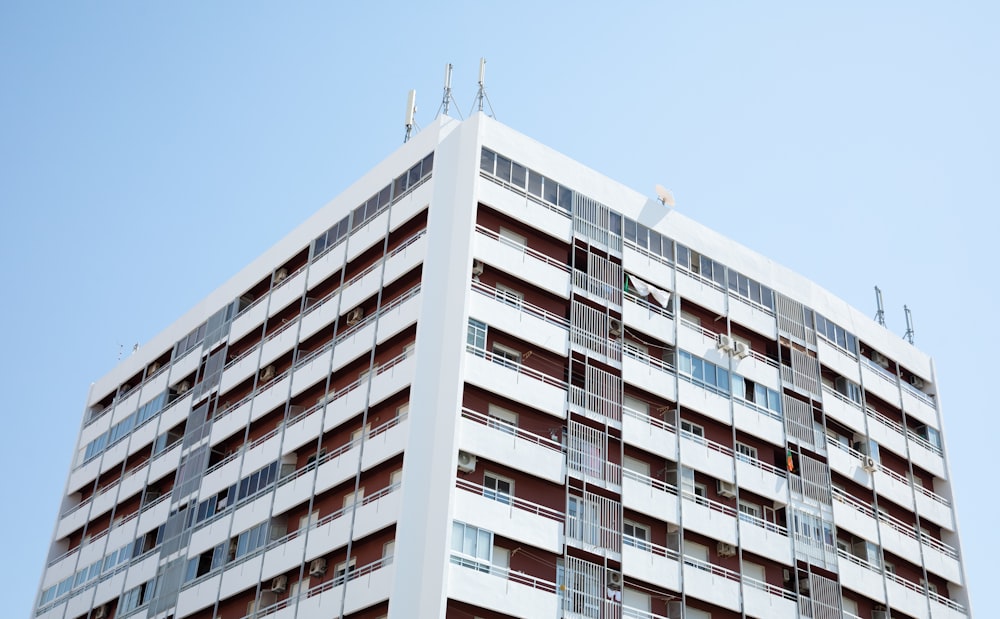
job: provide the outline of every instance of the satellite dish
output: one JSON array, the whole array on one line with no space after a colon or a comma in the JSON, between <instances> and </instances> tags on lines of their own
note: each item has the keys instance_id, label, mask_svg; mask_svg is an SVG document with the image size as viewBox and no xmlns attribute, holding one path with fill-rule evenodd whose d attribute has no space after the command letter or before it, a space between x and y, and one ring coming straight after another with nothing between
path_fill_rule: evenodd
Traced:
<instances>
[{"instance_id":1,"label":"satellite dish","mask_svg":"<svg viewBox=\"0 0 1000 619\"><path fill-rule=\"evenodd\" d=\"M668 207L675 207L675 199L671 191L670 191L658 183L655 188L659 201L664 205Z\"/></svg>"}]
</instances>

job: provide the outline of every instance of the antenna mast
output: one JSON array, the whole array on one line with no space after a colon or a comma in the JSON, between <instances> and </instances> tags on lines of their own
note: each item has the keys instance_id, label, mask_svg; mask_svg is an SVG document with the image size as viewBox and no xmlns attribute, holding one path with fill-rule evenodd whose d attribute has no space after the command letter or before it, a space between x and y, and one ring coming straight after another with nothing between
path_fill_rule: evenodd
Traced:
<instances>
[{"instance_id":1,"label":"antenna mast","mask_svg":"<svg viewBox=\"0 0 1000 619\"><path fill-rule=\"evenodd\" d=\"M881 291L879 287L875 286L875 291L877 306L877 311L875 316L875 320L884 327L885 325L885 320L883 303Z\"/></svg>"},{"instance_id":2,"label":"antenna mast","mask_svg":"<svg viewBox=\"0 0 1000 619\"><path fill-rule=\"evenodd\" d=\"M479 113L484 111L484 101L489 110L489 115L491 118L495 118L495 114L485 88L485 79L486 59L481 57L480 62L479 79L478 86L479 86L475 104L474 105L474 110L478 108Z\"/></svg>"},{"instance_id":3,"label":"antenna mast","mask_svg":"<svg viewBox=\"0 0 1000 619\"><path fill-rule=\"evenodd\" d=\"M443 114L447 116L449 112L449 104L454 103L460 117L461 119L461 114L456 102L452 94L451 81L453 66L452 64L448 63L445 68L444 90L442 100L438 110L438 115Z\"/></svg>"},{"instance_id":4,"label":"antenna mast","mask_svg":"<svg viewBox=\"0 0 1000 619\"><path fill-rule=\"evenodd\" d=\"M407 106L405 126L406 132L405 131L404 143L410 139L415 122L414 123L414 118L416 111L416 106L415 99L416 93L415 89L409 91L407 102Z\"/></svg>"},{"instance_id":5,"label":"antenna mast","mask_svg":"<svg viewBox=\"0 0 1000 619\"><path fill-rule=\"evenodd\" d=\"M911 344L915 343L914 342L914 330L912 320L912 316L908 306L904 305L904 311L906 322L907 329L903 337Z\"/></svg>"}]
</instances>

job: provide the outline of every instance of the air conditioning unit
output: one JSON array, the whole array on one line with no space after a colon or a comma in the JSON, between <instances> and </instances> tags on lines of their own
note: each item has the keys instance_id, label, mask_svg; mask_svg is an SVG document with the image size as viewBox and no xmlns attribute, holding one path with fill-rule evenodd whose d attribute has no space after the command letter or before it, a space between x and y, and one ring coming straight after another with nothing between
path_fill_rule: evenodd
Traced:
<instances>
[{"instance_id":1,"label":"air conditioning unit","mask_svg":"<svg viewBox=\"0 0 1000 619\"><path fill-rule=\"evenodd\" d=\"M469 473L475 470L477 462L476 456L464 451L460 451L458 455L458 469L463 472Z\"/></svg>"},{"instance_id":2,"label":"air conditioning unit","mask_svg":"<svg viewBox=\"0 0 1000 619\"><path fill-rule=\"evenodd\" d=\"M126 393L131 390L131 385L128 383L123 383L125 384L121 385L120 392L122 394Z\"/></svg>"},{"instance_id":3,"label":"air conditioning unit","mask_svg":"<svg viewBox=\"0 0 1000 619\"><path fill-rule=\"evenodd\" d=\"M621 321L617 319L611 318L609 321L609 335L613 337L620 337L622 334L622 330L623 326Z\"/></svg>"},{"instance_id":4,"label":"air conditioning unit","mask_svg":"<svg viewBox=\"0 0 1000 619\"><path fill-rule=\"evenodd\" d=\"M607 574L607 587L614 589L621 589L623 582L623 577L621 572L613 571L609 571Z\"/></svg>"},{"instance_id":5,"label":"air conditioning unit","mask_svg":"<svg viewBox=\"0 0 1000 619\"><path fill-rule=\"evenodd\" d=\"M270 589L272 593L279 594L284 593L287 588L287 575L279 575L272 580L271 587Z\"/></svg>"},{"instance_id":6,"label":"air conditioning unit","mask_svg":"<svg viewBox=\"0 0 1000 619\"><path fill-rule=\"evenodd\" d=\"M799 593L808 595L810 592L810 581L808 577L804 578L800 578L798 584Z\"/></svg>"},{"instance_id":7,"label":"air conditioning unit","mask_svg":"<svg viewBox=\"0 0 1000 619\"><path fill-rule=\"evenodd\" d=\"M735 350L734 355L740 359L743 359L750 356L750 348L745 342L737 341L735 343Z\"/></svg>"},{"instance_id":8,"label":"air conditioning unit","mask_svg":"<svg viewBox=\"0 0 1000 619\"><path fill-rule=\"evenodd\" d=\"M472 268L472 275L474 279L478 280L484 271L484 263L480 260L477 259L473 261Z\"/></svg>"},{"instance_id":9,"label":"air conditioning unit","mask_svg":"<svg viewBox=\"0 0 1000 619\"><path fill-rule=\"evenodd\" d=\"M890 364L889 359L885 356L879 352L873 350L871 356L873 362L886 369L888 369Z\"/></svg>"},{"instance_id":10,"label":"air conditioning unit","mask_svg":"<svg viewBox=\"0 0 1000 619\"><path fill-rule=\"evenodd\" d=\"M325 558L319 558L314 560L310 563L309 570L310 576L318 578L323 576L325 574L327 567L327 562Z\"/></svg>"},{"instance_id":11,"label":"air conditioning unit","mask_svg":"<svg viewBox=\"0 0 1000 619\"><path fill-rule=\"evenodd\" d=\"M735 556L736 552L736 547L732 544L725 542L720 541L717 545L717 552L720 557L730 557Z\"/></svg>"},{"instance_id":12,"label":"air conditioning unit","mask_svg":"<svg viewBox=\"0 0 1000 619\"><path fill-rule=\"evenodd\" d=\"M873 619L889 619L888 610L873 610L871 615Z\"/></svg>"},{"instance_id":13,"label":"air conditioning unit","mask_svg":"<svg viewBox=\"0 0 1000 619\"><path fill-rule=\"evenodd\" d=\"M270 365L265 367L260 374L260 378L261 382L270 380L275 377L276 371L274 365Z\"/></svg>"},{"instance_id":14,"label":"air conditioning unit","mask_svg":"<svg viewBox=\"0 0 1000 619\"><path fill-rule=\"evenodd\" d=\"M95 608L94 609L91 615L92 619L104 619L107 615L107 605L102 605Z\"/></svg>"},{"instance_id":15,"label":"air conditioning unit","mask_svg":"<svg viewBox=\"0 0 1000 619\"><path fill-rule=\"evenodd\" d=\"M147 371L147 376L152 374L159 370L161 366L159 362L153 362L149 367Z\"/></svg>"},{"instance_id":16,"label":"air conditioning unit","mask_svg":"<svg viewBox=\"0 0 1000 619\"><path fill-rule=\"evenodd\" d=\"M728 334L721 333L717 334L716 343L717 348L725 352L731 352L734 348L733 339Z\"/></svg>"},{"instance_id":17,"label":"air conditioning unit","mask_svg":"<svg viewBox=\"0 0 1000 619\"><path fill-rule=\"evenodd\" d=\"M288 273L286 268L281 268L275 272L274 279L275 284L279 283L283 281L288 278Z\"/></svg>"},{"instance_id":18,"label":"air conditioning unit","mask_svg":"<svg viewBox=\"0 0 1000 619\"><path fill-rule=\"evenodd\" d=\"M915 375L911 375L909 381L910 385L918 389L922 390L926 385L925 381L921 378Z\"/></svg>"},{"instance_id":19,"label":"air conditioning unit","mask_svg":"<svg viewBox=\"0 0 1000 619\"><path fill-rule=\"evenodd\" d=\"M185 380L178 384L177 389L178 394L183 394L190 390L191 387L190 382Z\"/></svg>"},{"instance_id":20,"label":"air conditioning unit","mask_svg":"<svg viewBox=\"0 0 1000 619\"><path fill-rule=\"evenodd\" d=\"M348 326L352 326L359 323L363 319L364 315L364 309L361 307L357 307L352 310L348 313L346 317L346 321Z\"/></svg>"},{"instance_id":21,"label":"air conditioning unit","mask_svg":"<svg viewBox=\"0 0 1000 619\"><path fill-rule=\"evenodd\" d=\"M873 473L878 470L878 464L874 457L870 456L864 456L863 467L867 472Z\"/></svg>"},{"instance_id":22,"label":"air conditioning unit","mask_svg":"<svg viewBox=\"0 0 1000 619\"><path fill-rule=\"evenodd\" d=\"M717 486L718 494L725 497L734 498L736 495L736 491L735 484L723 480L719 480Z\"/></svg>"}]
</instances>

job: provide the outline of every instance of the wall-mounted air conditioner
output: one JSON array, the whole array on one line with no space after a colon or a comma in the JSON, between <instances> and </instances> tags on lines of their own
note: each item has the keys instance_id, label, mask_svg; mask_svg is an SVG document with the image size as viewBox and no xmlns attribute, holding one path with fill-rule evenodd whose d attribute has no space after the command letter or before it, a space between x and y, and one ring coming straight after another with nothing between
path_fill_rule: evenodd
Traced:
<instances>
[{"instance_id":1,"label":"wall-mounted air conditioner","mask_svg":"<svg viewBox=\"0 0 1000 619\"><path fill-rule=\"evenodd\" d=\"M734 350L733 338L727 334L719 333L716 338L716 347L721 350L728 353Z\"/></svg>"},{"instance_id":2,"label":"wall-mounted air conditioner","mask_svg":"<svg viewBox=\"0 0 1000 619\"><path fill-rule=\"evenodd\" d=\"M471 272L474 279L478 281L479 277L483 274L484 270L484 264L481 260L475 259L472 264L472 268Z\"/></svg>"},{"instance_id":3,"label":"wall-mounted air conditioner","mask_svg":"<svg viewBox=\"0 0 1000 619\"><path fill-rule=\"evenodd\" d=\"M717 545L717 552L720 557L730 557L735 556L736 552L736 547L732 544L725 542L720 541Z\"/></svg>"},{"instance_id":4,"label":"wall-mounted air conditioner","mask_svg":"<svg viewBox=\"0 0 1000 619\"><path fill-rule=\"evenodd\" d=\"M611 318L609 321L609 335L612 337L620 337L622 333L623 326L621 321L617 319Z\"/></svg>"},{"instance_id":5,"label":"wall-mounted air conditioner","mask_svg":"<svg viewBox=\"0 0 1000 619\"><path fill-rule=\"evenodd\" d=\"M736 495L736 489L735 484L727 481L719 480L717 488L718 494L725 497L734 498Z\"/></svg>"},{"instance_id":6,"label":"wall-mounted air conditioner","mask_svg":"<svg viewBox=\"0 0 1000 619\"><path fill-rule=\"evenodd\" d=\"M864 456L863 464L863 468L867 471L874 474L878 469L878 463L874 457L870 456Z\"/></svg>"},{"instance_id":7,"label":"wall-mounted air conditioner","mask_svg":"<svg viewBox=\"0 0 1000 619\"><path fill-rule=\"evenodd\" d=\"M287 588L287 575L279 575L273 579L271 585L270 589L272 593L279 594L284 593Z\"/></svg>"},{"instance_id":8,"label":"wall-mounted air conditioner","mask_svg":"<svg viewBox=\"0 0 1000 619\"><path fill-rule=\"evenodd\" d=\"M183 394L190 390L191 387L190 382L185 380L178 384L177 389L177 394Z\"/></svg>"},{"instance_id":9,"label":"wall-mounted air conditioner","mask_svg":"<svg viewBox=\"0 0 1000 619\"><path fill-rule=\"evenodd\" d=\"M276 369L273 365L269 365L264 368L260 374L260 378L261 382L267 381L273 379L276 373Z\"/></svg>"},{"instance_id":10,"label":"wall-mounted air conditioner","mask_svg":"<svg viewBox=\"0 0 1000 619\"><path fill-rule=\"evenodd\" d=\"M348 313L346 317L346 321L348 326L352 326L360 323L364 316L364 311L363 307L357 307L352 310Z\"/></svg>"},{"instance_id":11,"label":"wall-mounted air conditioner","mask_svg":"<svg viewBox=\"0 0 1000 619\"><path fill-rule=\"evenodd\" d=\"M317 558L310 563L309 570L310 576L318 578L323 576L325 574L327 566L327 562L325 558Z\"/></svg>"},{"instance_id":12,"label":"wall-mounted air conditioner","mask_svg":"<svg viewBox=\"0 0 1000 619\"><path fill-rule=\"evenodd\" d=\"M889 359L884 355L877 351L873 350L871 354L872 361L882 367L888 369L890 364Z\"/></svg>"},{"instance_id":13,"label":"wall-mounted air conditioner","mask_svg":"<svg viewBox=\"0 0 1000 619\"><path fill-rule=\"evenodd\" d=\"M288 276L288 272L286 268L280 268L275 272L274 279L275 284L279 283L285 280Z\"/></svg>"},{"instance_id":14,"label":"wall-mounted air conditioner","mask_svg":"<svg viewBox=\"0 0 1000 619\"><path fill-rule=\"evenodd\" d=\"M926 384L923 379L915 375L911 375L909 380L909 384L917 389L921 390L925 388Z\"/></svg>"},{"instance_id":15,"label":"wall-mounted air conditioner","mask_svg":"<svg viewBox=\"0 0 1000 619\"><path fill-rule=\"evenodd\" d=\"M475 470L477 462L476 456L464 451L460 451L458 455L458 469L463 472L472 472Z\"/></svg>"},{"instance_id":16,"label":"wall-mounted air conditioner","mask_svg":"<svg viewBox=\"0 0 1000 619\"><path fill-rule=\"evenodd\" d=\"M614 589L621 589L623 582L623 577L621 572L615 571L609 571L607 574L607 579L608 587Z\"/></svg>"},{"instance_id":17,"label":"wall-mounted air conditioner","mask_svg":"<svg viewBox=\"0 0 1000 619\"><path fill-rule=\"evenodd\" d=\"M745 342L735 341L735 347L734 356L738 357L739 359L743 359L750 356L750 348Z\"/></svg>"}]
</instances>

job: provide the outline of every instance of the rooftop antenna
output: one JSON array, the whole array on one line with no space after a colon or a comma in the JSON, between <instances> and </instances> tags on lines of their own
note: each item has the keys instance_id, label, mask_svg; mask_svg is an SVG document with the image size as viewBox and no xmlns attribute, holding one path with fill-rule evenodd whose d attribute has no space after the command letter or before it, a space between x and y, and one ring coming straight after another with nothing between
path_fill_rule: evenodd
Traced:
<instances>
[{"instance_id":1,"label":"rooftop antenna","mask_svg":"<svg viewBox=\"0 0 1000 619\"><path fill-rule=\"evenodd\" d=\"M658 201L663 205L671 208L675 206L675 199L671 191L659 184L654 187L658 197Z\"/></svg>"},{"instance_id":2,"label":"rooftop antenna","mask_svg":"<svg viewBox=\"0 0 1000 619\"><path fill-rule=\"evenodd\" d=\"M877 311L875 316L875 320L884 327L885 325L885 314L883 304L882 294L880 288L876 285L874 288L876 297L877 307Z\"/></svg>"},{"instance_id":3,"label":"rooftop antenna","mask_svg":"<svg viewBox=\"0 0 1000 619\"><path fill-rule=\"evenodd\" d=\"M495 114L485 89L485 79L486 59L481 56L480 63L478 87L478 92L476 98L476 102L474 105L474 110L478 108L479 113L484 111L484 102L489 109L489 115L491 118L495 118Z\"/></svg>"},{"instance_id":4,"label":"rooftop antenna","mask_svg":"<svg viewBox=\"0 0 1000 619\"><path fill-rule=\"evenodd\" d=\"M456 102L452 94L451 81L453 66L452 64L448 63L445 68L444 90L441 104L438 110L438 116L442 113L447 116L449 112L449 104L454 103L460 117L461 119L461 115Z\"/></svg>"},{"instance_id":5,"label":"rooftop antenna","mask_svg":"<svg viewBox=\"0 0 1000 619\"><path fill-rule=\"evenodd\" d=\"M906 322L907 329L903 337L912 345L914 342L914 332L911 313L908 307L904 304L904 311Z\"/></svg>"},{"instance_id":6,"label":"rooftop antenna","mask_svg":"<svg viewBox=\"0 0 1000 619\"><path fill-rule=\"evenodd\" d=\"M404 139L404 143L410 139L414 125L415 125L414 116L416 112L416 106L415 99L416 93L415 88L409 91L407 102L407 106L405 126L406 130Z\"/></svg>"}]
</instances>

